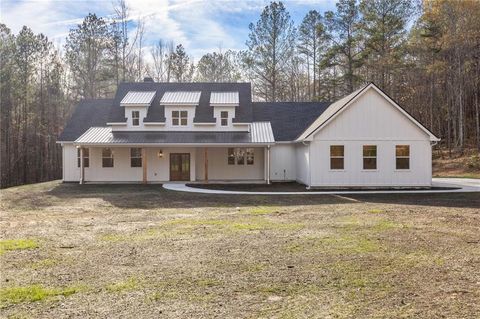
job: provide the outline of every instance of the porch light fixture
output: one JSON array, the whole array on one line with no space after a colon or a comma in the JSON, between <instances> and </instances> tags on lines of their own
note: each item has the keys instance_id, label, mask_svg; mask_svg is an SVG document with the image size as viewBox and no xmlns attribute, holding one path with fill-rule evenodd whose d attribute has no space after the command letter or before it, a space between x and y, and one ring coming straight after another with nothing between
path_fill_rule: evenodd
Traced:
<instances>
[{"instance_id":1,"label":"porch light fixture","mask_svg":"<svg viewBox=\"0 0 480 319\"><path fill-rule=\"evenodd\" d=\"M164 150L160 149L157 154L159 158L163 158L163 151Z\"/></svg>"}]
</instances>

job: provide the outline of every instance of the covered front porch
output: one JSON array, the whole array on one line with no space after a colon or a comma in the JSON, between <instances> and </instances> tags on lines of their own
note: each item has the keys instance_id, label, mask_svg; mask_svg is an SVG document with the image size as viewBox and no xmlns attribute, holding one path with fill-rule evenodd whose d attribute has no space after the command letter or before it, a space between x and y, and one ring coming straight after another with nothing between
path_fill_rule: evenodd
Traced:
<instances>
[{"instance_id":1,"label":"covered front porch","mask_svg":"<svg viewBox=\"0 0 480 319\"><path fill-rule=\"evenodd\" d=\"M175 181L184 182L219 183L231 182L270 183L270 145L253 145L249 144L227 145L180 146L160 145L144 145L140 144L120 145L109 145L75 144L77 155L76 164L78 172L78 182L83 183L93 182L124 183L158 183Z\"/></svg>"}]
</instances>

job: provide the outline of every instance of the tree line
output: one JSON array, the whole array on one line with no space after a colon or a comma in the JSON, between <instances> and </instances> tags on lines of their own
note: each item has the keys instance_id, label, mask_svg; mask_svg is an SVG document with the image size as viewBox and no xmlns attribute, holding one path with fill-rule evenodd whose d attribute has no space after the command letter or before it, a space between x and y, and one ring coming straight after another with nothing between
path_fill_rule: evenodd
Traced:
<instances>
[{"instance_id":1,"label":"tree line","mask_svg":"<svg viewBox=\"0 0 480 319\"><path fill-rule=\"evenodd\" d=\"M26 26L15 35L6 25L0 24L1 177L1 187L44 181L61 177L61 148L55 142L78 100L112 97L119 82L140 81L147 76L158 82L229 82L248 81L252 83L254 99L262 101L333 101L368 82L376 84L442 139L442 146L460 151L467 147L480 148L479 98L480 90L480 2L472 0L425 0L417 2L406 0L339 0L334 11L321 13L313 9L296 25L282 2L272 2L264 8L257 22L249 24L250 32L243 51L219 50L203 55L196 63L181 44L161 39L147 47L145 41L145 21L132 19L126 1L120 0L115 6L112 19L90 14L85 17L82 23L71 29L62 48L55 47L45 35L35 33Z\"/></svg>"}]
</instances>

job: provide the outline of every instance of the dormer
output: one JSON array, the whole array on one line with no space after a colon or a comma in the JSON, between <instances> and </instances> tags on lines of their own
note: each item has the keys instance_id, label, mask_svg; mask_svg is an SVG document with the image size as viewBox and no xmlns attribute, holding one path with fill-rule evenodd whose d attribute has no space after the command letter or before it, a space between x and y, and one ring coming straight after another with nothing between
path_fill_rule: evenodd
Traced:
<instances>
[{"instance_id":1,"label":"dormer","mask_svg":"<svg viewBox=\"0 0 480 319\"><path fill-rule=\"evenodd\" d=\"M125 117L127 120L127 127L132 128L138 128L143 127L143 122L145 117L147 116L148 110L156 94L156 91L129 91L121 101L119 106L124 107L125 111Z\"/></svg>"},{"instance_id":2,"label":"dormer","mask_svg":"<svg viewBox=\"0 0 480 319\"><path fill-rule=\"evenodd\" d=\"M239 92L211 92L210 99L210 105L214 107L214 117L216 120L216 124L218 127L225 128L231 127L233 125L232 121L235 116L235 109L239 104Z\"/></svg>"},{"instance_id":3,"label":"dormer","mask_svg":"<svg viewBox=\"0 0 480 319\"><path fill-rule=\"evenodd\" d=\"M164 93L160 102L165 108L166 128L176 130L182 130L191 129L193 126L193 120L195 116L195 109L199 104L201 95L201 91L168 91Z\"/></svg>"}]
</instances>

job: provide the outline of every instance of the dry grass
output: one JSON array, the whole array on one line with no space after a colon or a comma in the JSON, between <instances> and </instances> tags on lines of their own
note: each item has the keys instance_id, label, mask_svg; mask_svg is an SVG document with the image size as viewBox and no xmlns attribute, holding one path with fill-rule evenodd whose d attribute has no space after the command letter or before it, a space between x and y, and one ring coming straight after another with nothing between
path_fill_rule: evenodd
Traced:
<instances>
[{"instance_id":1,"label":"dry grass","mask_svg":"<svg viewBox=\"0 0 480 319\"><path fill-rule=\"evenodd\" d=\"M121 318L128 317L151 318L212 318L478 318L480 314L480 201L478 194L451 194L351 195L357 202L334 196L216 196L165 191L159 185L73 185L52 182L1 190L0 229L3 251L1 256L0 318Z\"/></svg>"}]
</instances>

